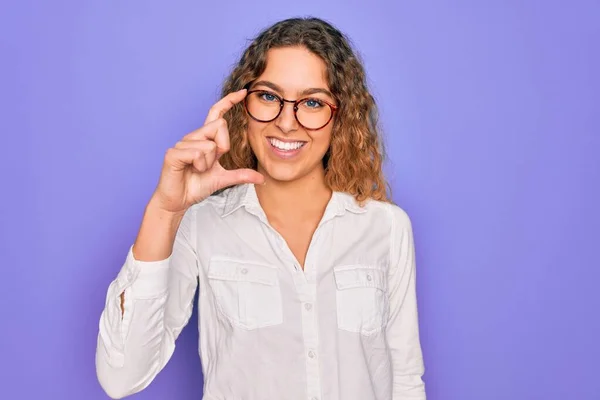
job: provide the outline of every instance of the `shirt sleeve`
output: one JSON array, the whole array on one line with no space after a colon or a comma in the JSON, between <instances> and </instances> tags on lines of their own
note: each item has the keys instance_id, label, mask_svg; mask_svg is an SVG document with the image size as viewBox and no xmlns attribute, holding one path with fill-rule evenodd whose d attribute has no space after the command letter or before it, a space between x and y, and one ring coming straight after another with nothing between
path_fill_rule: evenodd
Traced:
<instances>
[{"instance_id":1,"label":"shirt sleeve","mask_svg":"<svg viewBox=\"0 0 600 400\"><path fill-rule=\"evenodd\" d=\"M119 399L138 392L147 387L164 367L173 354L176 339L189 320L192 312L193 302L198 282L198 269L196 253L194 249L196 225L193 216L194 211L191 207L186 213L178 229L172 252L168 258L160 261L146 262L136 260L133 255L131 246L116 279L112 281L107 290L105 305L100 317L96 353L96 371L99 382L108 396L114 399ZM124 292L124 313L122 313L120 295Z\"/></svg>"},{"instance_id":2,"label":"shirt sleeve","mask_svg":"<svg viewBox=\"0 0 600 400\"><path fill-rule=\"evenodd\" d=\"M416 290L415 250L411 222L407 214L401 209L393 206L391 245L389 280L388 284L390 305L389 319L386 330L386 335L390 351L393 370L393 400L426 400L425 385L422 379L424 372L424 364L420 342Z\"/></svg>"}]
</instances>

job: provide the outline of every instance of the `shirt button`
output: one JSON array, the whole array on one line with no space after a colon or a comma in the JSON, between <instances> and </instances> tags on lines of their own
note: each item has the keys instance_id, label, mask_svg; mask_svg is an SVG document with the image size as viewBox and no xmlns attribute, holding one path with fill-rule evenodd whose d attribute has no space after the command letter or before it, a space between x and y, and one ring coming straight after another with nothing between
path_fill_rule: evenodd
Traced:
<instances>
[{"instance_id":1,"label":"shirt button","mask_svg":"<svg viewBox=\"0 0 600 400\"><path fill-rule=\"evenodd\" d=\"M367 278L368 281L371 281L372 279L372 277L369 273L366 278Z\"/></svg>"},{"instance_id":2,"label":"shirt button","mask_svg":"<svg viewBox=\"0 0 600 400\"><path fill-rule=\"evenodd\" d=\"M307 311L310 311L312 308L312 304L308 303L306 303L305 306L304 306Z\"/></svg>"},{"instance_id":3,"label":"shirt button","mask_svg":"<svg viewBox=\"0 0 600 400\"><path fill-rule=\"evenodd\" d=\"M308 355L310 358L314 358L316 357L316 353L314 351L310 350L308 353Z\"/></svg>"},{"instance_id":4,"label":"shirt button","mask_svg":"<svg viewBox=\"0 0 600 400\"><path fill-rule=\"evenodd\" d=\"M246 273L247 275L248 270L245 268L244 267L241 271L241 273L245 275Z\"/></svg>"}]
</instances>

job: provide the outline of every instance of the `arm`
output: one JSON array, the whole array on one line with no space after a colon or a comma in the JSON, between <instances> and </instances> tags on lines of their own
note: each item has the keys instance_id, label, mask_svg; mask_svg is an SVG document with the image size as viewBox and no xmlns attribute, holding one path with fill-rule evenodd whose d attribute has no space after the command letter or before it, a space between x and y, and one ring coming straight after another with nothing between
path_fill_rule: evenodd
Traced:
<instances>
[{"instance_id":1,"label":"arm","mask_svg":"<svg viewBox=\"0 0 600 400\"><path fill-rule=\"evenodd\" d=\"M393 207L392 225L389 285L390 311L386 334L393 367L393 400L426 400L425 387L422 377L424 373L424 366L419 335L415 272L415 254L411 222L407 214L399 208Z\"/></svg>"},{"instance_id":2,"label":"arm","mask_svg":"<svg viewBox=\"0 0 600 400\"><path fill-rule=\"evenodd\" d=\"M166 214L149 205L146 210L135 244L129 250L125 262L116 278L109 286L105 306L100 318L96 352L96 368L98 380L106 393L112 398L122 398L138 392L147 387L164 367L173 353L177 337L189 320L193 305L193 298L197 285L197 267L194 247L195 233L194 210L190 209L183 215Z\"/></svg>"}]
</instances>

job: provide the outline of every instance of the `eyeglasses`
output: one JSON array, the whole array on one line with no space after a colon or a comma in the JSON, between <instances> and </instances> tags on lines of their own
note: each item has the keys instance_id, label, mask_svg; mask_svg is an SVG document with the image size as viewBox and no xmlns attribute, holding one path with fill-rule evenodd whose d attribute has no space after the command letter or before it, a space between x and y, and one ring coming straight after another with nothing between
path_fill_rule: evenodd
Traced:
<instances>
[{"instance_id":1,"label":"eyeglasses","mask_svg":"<svg viewBox=\"0 0 600 400\"><path fill-rule=\"evenodd\" d=\"M244 101L245 107L250 117L259 122L267 123L277 119L283 110L285 103L292 103L295 117L299 124L308 130L317 130L326 126L332 119L334 114L338 107L322 99L311 97L302 98L297 100L287 100L276 94L267 90L249 90Z\"/></svg>"}]
</instances>

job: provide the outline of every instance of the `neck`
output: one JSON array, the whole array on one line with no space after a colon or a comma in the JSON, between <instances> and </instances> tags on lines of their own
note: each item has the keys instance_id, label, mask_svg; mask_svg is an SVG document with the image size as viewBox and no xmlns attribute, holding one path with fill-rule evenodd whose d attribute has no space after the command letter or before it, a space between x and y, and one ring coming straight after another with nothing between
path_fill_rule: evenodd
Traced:
<instances>
[{"instance_id":1,"label":"neck","mask_svg":"<svg viewBox=\"0 0 600 400\"><path fill-rule=\"evenodd\" d=\"M271 178L263 171L266 181L264 185L256 185L257 196L267 216L297 216L300 218L307 213L313 212L323 212L331 197L332 192L325 182L325 174L324 170L320 169L301 178L293 181L278 181Z\"/></svg>"}]
</instances>

